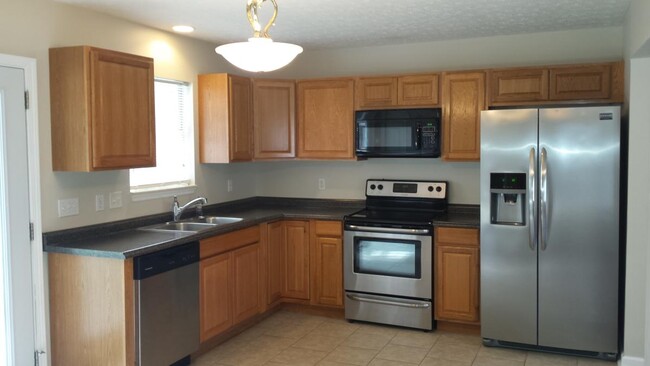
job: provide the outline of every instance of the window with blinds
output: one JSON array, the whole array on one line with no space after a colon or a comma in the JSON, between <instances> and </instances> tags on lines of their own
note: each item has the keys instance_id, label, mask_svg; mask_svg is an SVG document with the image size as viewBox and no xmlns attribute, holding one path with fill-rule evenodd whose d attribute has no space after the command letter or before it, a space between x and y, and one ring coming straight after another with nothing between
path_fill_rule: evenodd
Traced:
<instances>
[{"instance_id":1,"label":"window with blinds","mask_svg":"<svg viewBox=\"0 0 650 366\"><path fill-rule=\"evenodd\" d=\"M156 167L134 169L130 169L130 179L131 193L136 193L187 187L194 184L194 149L192 103L189 83L179 81L155 78L155 91L156 159Z\"/></svg>"}]
</instances>

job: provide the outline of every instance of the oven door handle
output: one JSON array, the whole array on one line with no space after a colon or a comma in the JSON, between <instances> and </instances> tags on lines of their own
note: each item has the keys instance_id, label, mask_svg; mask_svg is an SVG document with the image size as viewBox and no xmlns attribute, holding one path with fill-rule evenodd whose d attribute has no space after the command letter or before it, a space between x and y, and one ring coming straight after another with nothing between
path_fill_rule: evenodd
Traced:
<instances>
[{"instance_id":1,"label":"oven door handle","mask_svg":"<svg viewBox=\"0 0 650 366\"><path fill-rule=\"evenodd\" d=\"M349 224L346 225L346 229L358 230L371 232L386 233L390 233L413 234L430 234L432 230L428 229L414 229L392 228L384 228L365 226L361 226Z\"/></svg>"},{"instance_id":2,"label":"oven door handle","mask_svg":"<svg viewBox=\"0 0 650 366\"><path fill-rule=\"evenodd\" d=\"M391 301L365 297L357 295L347 294L346 295L349 299L361 302L375 303L377 304L397 306L411 308L428 308L431 306L430 303L422 302L411 302Z\"/></svg>"}]
</instances>

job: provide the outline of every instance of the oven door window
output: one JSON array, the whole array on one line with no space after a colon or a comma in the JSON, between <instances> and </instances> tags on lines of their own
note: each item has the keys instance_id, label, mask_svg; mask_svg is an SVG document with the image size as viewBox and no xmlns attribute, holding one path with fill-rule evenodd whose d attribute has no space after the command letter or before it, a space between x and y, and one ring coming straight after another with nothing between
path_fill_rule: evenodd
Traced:
<instances>
[{"instance_id":1,"label":"oven door window","mask_svg":"<svg viewBox=\"0 0 650 366\"><path fill-rule=\"evenodd\" d=\"M420 241L400 240L395 239L391 240L372 238L356 237L354 241L354 272L357 273L419 279L421 278L421 245Z\"/></svg>"}]
</instances>

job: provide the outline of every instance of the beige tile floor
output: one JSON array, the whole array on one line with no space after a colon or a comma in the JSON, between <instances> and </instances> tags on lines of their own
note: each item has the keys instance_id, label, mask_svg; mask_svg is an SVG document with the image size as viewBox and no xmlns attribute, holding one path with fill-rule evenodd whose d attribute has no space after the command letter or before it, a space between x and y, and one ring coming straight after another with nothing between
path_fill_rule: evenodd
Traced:
<instances>
[{"instance_id":1,"label":"beige tile floor","mask_svg":"<svg viewBox=\"0 0 650 366\"><path fill-rule=\"evenodd\" d=\"M463 335L439 331L428 332L360 323L349 323L342 319L335 319L284 311L279 311L258 324L224 343L193 361L192 366L260 365L322 365L326 366L345 365L394 366L401 365L446 366L612 366L617 363L589 359L506 349L483 347L479 336Z\"/></svg>"}]
</instances>

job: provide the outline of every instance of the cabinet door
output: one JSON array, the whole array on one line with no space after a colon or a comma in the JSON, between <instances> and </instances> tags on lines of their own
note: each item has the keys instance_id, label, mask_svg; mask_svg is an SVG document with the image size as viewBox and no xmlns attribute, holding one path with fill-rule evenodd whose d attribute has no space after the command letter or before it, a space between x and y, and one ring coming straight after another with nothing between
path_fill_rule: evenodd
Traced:
<instances>
[{"instance_id":1,"label":"cabinet door","mask_svg":"<svg viewBox=\"0 0 650 366\"><path fill-rule=\"evenodd\" d=\"M260 245L257 243L232 251L233 280L233 288L234 292L233 301L233 324L236 324L257 314L260 308L259 297L259 271Z\"/></svg>"},{"instance_id":2,"label":"cabinet door","mask_svg":"<svg viewBox=\"0 0 650 366\"><path fill-rule=\"evenodd\" d=\"M155 166L155 134L154 81L153 60L111 51L91 48L90 53L91 127L90 125L92 153L92 170L123 168L148 167Z\"/></svg>"},{"instance_id":3,"label":"cabinet door","mask_svg":"<svg viewBox=\"0 0 650 366\"><path fill-rule=\"evenodd\" d=\"M436 320L446 320L470 322L478 321L479 294L478 289L478 248L462 247L439 245L436 249L436 295Z\"/></svg>"},{"instance_id":4,"label":"cabinet door","mask_svg":"<svg viewBox=\"0 0 650 366\"><path fill-rule=\"evenodd\" d=\"M490 105L501 103L546 101L549 99L548 92L549 84L548 69L510 69L508 70L496 70L490 72L489 87L489 95Z\"/></svg>"},{"instance_id":5,"label":"cabinet door","mask_svg":"<svg viewBox=\"0 0 650 366\"><path fill-rule=\"evenodd\" d=\"M389 107L397 105L397 78L393 77L383 77L379 78L359 78L356 83L355 89L356 97L356 109L360 110L378 107Z\"/></svg>"},{"instance_id":6,"label":"cabinet door","mask_svg":"<svg viewBox=\"0 0 650 366\"><path fill-rule=\"evenodd\" d=\"M298 82L298 157L303 158L326 159L352 159L354 155L353 143L354 99L354 82L351 78L330 80L304 81Z\"/></svg>"},{"instance_id":7,"label":"cabinet door","mask_svg":"<svg viewBox=\"0 0 650 366\"><path fill-rule=\"evenodd\" d=\"M253 83L254 128L253 128L255 139L254 143L255 159L291 158L295 157L295 83L291 81L270 80L256 79Z\"/></svg>"},{"instance_id":8,"label":"cabinet door","mask_svg":"<svg viewBox=\"0 0 650 366\"><path fill-rule=\"evenodd\" d=\"M589 65L551 68L550 73L550 98L553 100L581 100L604 99L609 99L611 91L611 64L600 64L598 65Z\"/></svg>"},{"instance_id":9,"label":"cabinet door","mask_svg":"<svg viewBox=\"0 0 650 366\"><path fill-rule=\"evenodd\" d=\"M320 305L343 306L343 280L342 276L343 270L343 246L341 237L326 237L316 236L314 245L315 269L313 273L315 277L313 281L315 285L314 292L312 295L312 303Z\"/></svg>"},{"instance_id":10,"label":"cabinet door","mask_svg":"<svg viewBox=\"0 0 650 366\"><path fill-rule=\"evenodd\" d=\"M443 156L445 160L468 161L478 161L480 156L480 113L485 107L485 72L470 72L468 73L444 73L443 78Z\"/></svg>"},{"instance_id":11,"label":"cabinet door","mask_svg":"<svg viewBox=\"0 0 650 366\"><path fill-rule=\"evenodd\" d=\"M304 221L284 221L286 241L284 275L282 297L298 299L309 299L309 257L310 259L308 228L308 222Z\"/></svg>"},{"instance_id":12,"label":"cabinet door","mask_svg":"<svg viewBox=\"0 0 650 366\"><path fill-rule=\"evenodd\" d=\"M439 104L439 80L438 75L434 74L429 75L423 75L403 76L398 78L398 99L397 101L400 106L430 106Z\"/></svg>"},{"instance_id":13,"label":"cabinet door","mask_svg":"<svg viewBox=\"0 0 650 366\"><path fill-rule=\"evenodd\" d=\"M246 78L233 76L229 76L229 89L230 101L229 105L230 129L229 135L230 157L230 161L248 161L252 160L253 140L252 98L250 80Z\"/></svg>"},{"instance_id":14,"label":"cabinet door","mask_svg":"<svg viewBox=\"0 0 650 366\"><path fill-rule=\"evenodd\" d=\"M267 240L268 246L268 251L267 255L268 261L268 288L267 292L268 294L267 303L271 304L280 299L282 295L284 277L285 255L285 243L284 226L282 221L279 221L268 224L268 236Z\"/></svg>"},{"instance_id":15,"label":"cabinet door","mask_svg":"<svg viewBox=\"0 0 650 366\"><path fill-rule=\"evenodd\" d=\"M232 280L231 267L231 258L230 253L226 253L201 260L199 265L200 269L200 337L201 342L205 341L230 328L233 324L233 317L231 303L232 297L231 278Z\"/></svg>"}]
</instances>

